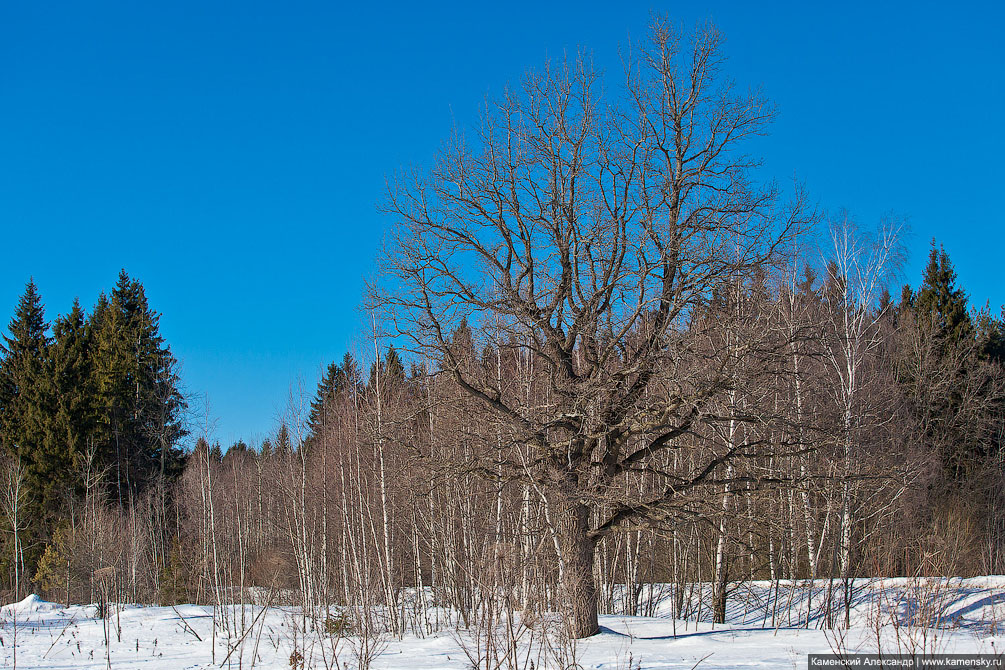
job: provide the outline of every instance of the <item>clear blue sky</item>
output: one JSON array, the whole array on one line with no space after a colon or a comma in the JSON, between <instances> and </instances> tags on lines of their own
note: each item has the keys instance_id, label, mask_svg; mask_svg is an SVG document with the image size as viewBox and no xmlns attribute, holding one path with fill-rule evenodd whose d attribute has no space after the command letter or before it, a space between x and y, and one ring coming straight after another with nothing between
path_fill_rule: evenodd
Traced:
<instances>
[{"instance_id":1,"label":"clear blue sky","mask_svg":"<svg viewBox=\"0 0 1005 670\"><path fill-rule=\"evenodd\" d=\"M219 1L92 2L5 2L0 7L0 316L4 328L29 275L36 277L50 317L66 311L75 295L87 306L114 284L120 266L142 281L183 370L186 389L208 397L221 442L267 434L284 405L292 380L300 376L311 393L321 365L358 346L363 319L356 309L387 222L376 211L386 175L407 164L428 163L454 122L470 127L484 97L519 79L524 70L585 44L597 63L616 76L619 44L644 37L651 9L688 24L711 17L726 35L730 74L742 85L760 84L781 110L771 137L757 143L768 176L803 179L814 199L831 212L845 206L868 226L890 211L909 217L912 229L904 279L916 285L933 235L946 246L974 303L1005 304L1000 272L1005 242L1002 211L1005 102L1003 3L790 3L470 3L371 3Z\"/></svg>"}]
</instances>

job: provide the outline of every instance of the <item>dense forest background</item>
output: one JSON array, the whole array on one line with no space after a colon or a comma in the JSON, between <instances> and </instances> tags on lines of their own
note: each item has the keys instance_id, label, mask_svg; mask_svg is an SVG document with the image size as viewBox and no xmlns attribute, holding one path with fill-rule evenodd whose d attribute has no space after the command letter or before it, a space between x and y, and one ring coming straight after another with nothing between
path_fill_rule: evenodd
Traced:
<instances>
[{"instance_id":1,"label":"dense forest background","mask_svg":"<svg viewBox=\"0 0 1005 670\"><path fill-rule=\"evenodd\" d=\"M427 586L460 611L474 611L481 586L505 582L544 607L557 590L558 570L548 499L532 485L472 463L469 453L497 450L493 423L445 378L422 361L405 362L394 348L375 341L368 369L351 354L328 366L312 398L295 397L275 436L256 444L213 445L188 422L174 359L139 283L122 272L114 289L85 314L78 303L49 323L36 285L29 281L4 336L1 376L4 589L9 600L34 589L56 600L95 602L111 573L123 597L140 602L211 602L240 587L282 588L293 599L346 603L362 598L401 603L403 587ZM850 455L844 452L843 402L832 348L841 342L843 278L833 260L817 271L808 265L776 282L762 277L743 286L743 319L770 333L803 332L772 371L742 393L772 405L773 419L744 427L748 445L763 431L788 431L789 454L735 463L748 476L745 484L704 483L688 493L672 520L605 536L596 554L602 610L644 611L644 598L618 599L615 585L666 584L677 590L680 613L702 606L691 602L685 586L697 580L719 584L722 612L731 581L746 579L838 579L849 576L1001 573L1005 568L1003 437L1005 433L1005 331L1001 316L970 308L946 252L934 244L918 288L904 287L897 301L885 289L864 316L869 325ZM531 356L513 356L475 342L469 328L451 334L464 365L500 380L534 406L542 366ZM713 448L717 436L697 427L681 435L676 460Z\"/></svg>"}]
</instances>

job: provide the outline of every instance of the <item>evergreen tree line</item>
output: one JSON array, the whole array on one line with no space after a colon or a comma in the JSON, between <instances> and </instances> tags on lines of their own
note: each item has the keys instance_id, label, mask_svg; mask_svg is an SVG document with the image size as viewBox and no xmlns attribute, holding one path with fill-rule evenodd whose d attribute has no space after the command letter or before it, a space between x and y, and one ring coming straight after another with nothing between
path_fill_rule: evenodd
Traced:
<instances>
[{"instance_id":1,"label":"evergreen tree line","mask_svg":"<svg viewBox=\"0 0 1005 670\"><path fill-rule=\"evenodd\" d=\"M34 575L48 546L82 522L85 511L99 504L126 511L143 496L155 496L166 510L167 485L179 476L185 460L179 441L186 434L182 421L186 403L180 390L177 363L159 331L159 315L150 308L142 284L122 271L110 295L102 293L88 315L76 299L67 313L48 323L42 298L33 279L26 286L0 345L0 443L5 461L6 541L3 560L12 573Z\"/></svg>"}]
</instances>

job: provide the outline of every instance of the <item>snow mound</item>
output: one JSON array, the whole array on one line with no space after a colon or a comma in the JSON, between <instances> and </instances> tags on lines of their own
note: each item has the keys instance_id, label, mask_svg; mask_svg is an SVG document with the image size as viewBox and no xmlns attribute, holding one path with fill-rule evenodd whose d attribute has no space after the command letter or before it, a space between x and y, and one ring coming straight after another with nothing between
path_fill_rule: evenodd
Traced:
<instances>
[{"instance_id":1,"label":"snow mound","mask_svg":"<svg viewBox=\"0 0 1005 670\"><path fill-rule=\"evenodd\" d=\"M50 612L62 608L57 604L45 601L36 594L31 594L19 602L6 605L0 607L0 614L9 616L15 613L21 614L45 612Z\"/></svg>"}]
</instances>

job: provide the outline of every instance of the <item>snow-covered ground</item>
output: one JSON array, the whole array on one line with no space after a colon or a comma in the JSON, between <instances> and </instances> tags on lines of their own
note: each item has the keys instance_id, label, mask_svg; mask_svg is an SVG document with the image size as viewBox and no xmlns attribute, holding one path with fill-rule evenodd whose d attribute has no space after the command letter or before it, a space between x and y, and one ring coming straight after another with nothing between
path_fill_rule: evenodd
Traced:
<instances>
[{"instance_id":1,"label":"snow-covered ground","mask_svg":"<svg viewBox=\"0 0 1005 670\"><path fill-rule=\"evenodd\" d=\"M652 617L603 616L601 634L575 643L575 649L557 644L551 652L537 648L514 667L541 668L562 653L566 664L573 660L581 667L617 670L660 668L805 668L807 653L858 652L913 653L1002 653L1005 649L1005 576L960 580L860 580L855 583L850 612L851 628L845 633L824 632L822 618L812 612L807 623L808 591L802 584L775 590L766 582L740 583L730 596L727 625L711 625L707 606L687 620L674 620L666 616L670 604L661 600ZM0 648L5 666L23 668L135 668L166 670L220 667L278 669L293 667L330 667L335 654L338 668L357 668L360 642L343 638L332 647L331 638L303 631L303 618L290 608L245 607L242 623L240 609L228 611L230 626L215 625L211 606L148 607L132 605L110 609L111 617L99 619L95 605L63 607L31 596L20 602L0 608ZM444 669L459 670L472 666L469 656L478 654L478 636L471 632L443 631L420 637L414 634L379 641L372 668ZM826 593L819 585L813 597L816 609Z\"/></svg>"}]
</instances>

